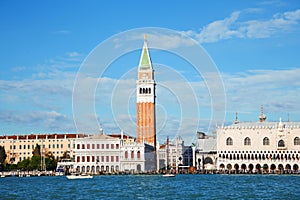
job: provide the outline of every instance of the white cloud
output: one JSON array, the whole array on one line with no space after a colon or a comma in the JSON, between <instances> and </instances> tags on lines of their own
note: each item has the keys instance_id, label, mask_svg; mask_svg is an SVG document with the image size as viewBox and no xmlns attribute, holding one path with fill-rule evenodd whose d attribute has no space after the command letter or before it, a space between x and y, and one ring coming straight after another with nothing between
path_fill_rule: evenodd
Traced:
<instances>
[{"instance_id":1,"label":"white cloud","mask_svg":"<svg viewBox=\"0 0 300 200\"><path fill-rule=\"evenodd\" d=\"M234 26L238 18L240 13L238 12L233 12L230 17L226 18L223 20L219 20L211 23L206 26L197 34L195 34L196 37L200 43L208 43L230 38L235 37L242 37L243 35L240 31L233 28L232 26Z\"/></svg>"},{"instance_id":2,"label":"white cloud","mask_svg":"<svg viewBox=\"0 0 300 200\"><path fill-rule=\"evenodd\" d=\"M67 55L70 57L76 57L80 56L80 53L76 52L69 52Z\"/></svg>"},{"instance_id":3,"label":"white cloud","mask_svg":"<svg viewBox=\"0 0 300 200\"><path fill-rule=\"evenodd\" d=\"M33 132L46 131L52 130L52 132L58 131L59 132L63 130L64 131L69 131L73 132L75 130L71 119L66 115L59 113L55 111L29 111L23 112L17 111L17 115L15 110L11 110L0 111L0 121L3 123L10 124L13 126L22 126L22 130L32 130ZM27 133L23 133L21 134L25 134Z\"/></svg>"},{"instance_id":4,"label":"white cloud","mask_svg":"<svg viewBox=\"0 0 300 200\"><path fill-rule=\"evenodd\" d=\"M67 72L57 71L51 75L51 79L45 79L41 80L29 79L17 81L0 80L1 100L1 115L0 120L2 124L13 124L17 127L36 127L40 129L44 128L49 130L61 132L75 130L71 114L71 100L73 85L75 74ZM298 102L300 102L300 80L298 76L300 69L287 69L285 70L255 70L230 74L222 74L227 96L227 111L234 111L250 113L258 113L260 105L263 104L269 113L276 115L281 112L288 112L298 114ZM157 101L160 114L157 118L160 127L158 136L162 141L166 135L173 137L180 135L187 141L194 139L197 130L206 131L210 122L213 126L215 122L210 121L211 116L210 109L211 104L209 92L203 80L188 82L184 79L173 79L168 75L166 79L157 81ZM106 133L114 132L118 132L122 129L126 132L134 136L135 132L135 79L127 77L123 79L116 79L106 77L87 79L84 86L87 91L91 84L96 83L100 84L96 91L96 113L90 113L90 118L96 118L103 127ZM188 115L181 116L180 108L190 111L200 110L200 116ZM98 133L98 127L91 127L91 124L84 124L88 132L93 131ZM195 98L198 104L186 103ZM120 110L113 115L113 111L120 107L125 107ZM185 89L188 85L195 91ZM247 120L255 120L257 119L245 118ZM9 105L15 106L11 109Z\"/></svg>"},{"instance_id":5,"label":"white cloud","mask_svg":"<svg viewBox=\"0 0 300 200\"><path fill-rule=\"evenodd\" d=\"M294 29L294 26L298 24L300 19L300 9L295 10L282 13L277 13L273 15L270 19L257 19L247 20L243 21L239 20L241 15L246 15L252 12L257 12L257 9L248 9L241 11L237 12L233 12L230 16L222 20L218 20L211 23L203 27L200 32L190 31L186 31L186 34L197 39L201 43L210 43L215 42L226 39L235 38L266 38L276 34L280 33Z\"/></svg>"},{"instance_id":6,"label":"white cloud","mask_svg":"<svg viewBox=\"0 0 300 200\"><path fill-rule=\"evenodd\" d=\"M286 12L282 14L280 13L275 14L271 19L263 21L257 20L248 21L243 23L244 25L239 29L244 32L245 36L249 38L265 38L280 32L287 31L292 28L293 28L293 25L297 24L299 19L300 19L300 10L295 10L297 11L290 12Z\"/></svg>"},{"instance_id":7,"label":"white cloud","mask_svg":"<svg viewBox=\"0 0 300 200\"><path fill-rule=\"evenodd\" d=\"M230 111L234 111L259 114L259 108L262 104L270 114L270 119L276 120L279 114L286 115L286 113L293 113L298 114L298 103L300 100L300 82L298 74L300 73L300 69L288 69L284 70L254 70L243 73L229 74L224 74L223 78L227 93L227 109ZM255 121L258 119L248 119L246 120Z\"/></svg>"}]
</instances>

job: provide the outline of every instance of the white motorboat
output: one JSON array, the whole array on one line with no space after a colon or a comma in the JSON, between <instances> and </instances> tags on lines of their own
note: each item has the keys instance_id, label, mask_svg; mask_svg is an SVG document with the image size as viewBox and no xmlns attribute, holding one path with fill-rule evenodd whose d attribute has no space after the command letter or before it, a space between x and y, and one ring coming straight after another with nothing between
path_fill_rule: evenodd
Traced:
<instances>
[{"instance_id":1,"label":"white motorboat","mask_svg":"<svg viewBox=\"0 0 300 200\"><path fill-rule=\"evenodd\" d=\"M175 174L174 174L166 173L168 174L163 174L163 177L175 177Z\"/></svg>"},{"instance_id":2,"label":"white motorboat","mask_svg":"<svg viewBox=\"0 0 300 200\"><path fill-rule=\"evenodd\" d=\"M66 179L88 179L93 178L93 176L88 174L73 174L65 176L68 178Z\"/></svg>"}]
</instances>

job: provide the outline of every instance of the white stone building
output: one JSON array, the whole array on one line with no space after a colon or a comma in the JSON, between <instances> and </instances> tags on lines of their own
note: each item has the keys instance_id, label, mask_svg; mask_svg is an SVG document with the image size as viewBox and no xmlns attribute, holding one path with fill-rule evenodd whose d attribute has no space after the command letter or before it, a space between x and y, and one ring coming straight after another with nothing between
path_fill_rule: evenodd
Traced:
<instances>
[{"instance_id":1,"label":"white stone building","mask_svg":"<svg viewBox=\"0 0 300 200\"><path fill-rule=\"evenodd\" d=\"M209 170L213 170L217 168L216 163L217 165L217 140L215 135L206 135L206 134L202 132L198 132L197 135L196 152L195 161L195 165L196 169L200 171Z\"/></svg>"},{"instance_id":2,"label":"white stone building","mask_svg":"<svg viewBox=\"0 0 300 200\"><path fill-rule=\"evenodd\" d=\"M125 140L121 138L120 161L121 171L134 173L137 172L144 172L145 170L145 147L144 143L138 143L132 138L127 139Z\"/></svg>"},{"instance_id":3,"label":"white stone building","mask_svg":"<svg viewBox=\"0 0 300 200\"><path fill-rule=\"evenodd\" d=\"M93 135L88 137L77 139L75 142L75 162L74 167L77 171L89 173L111 172L118 172L120 169L120 139L116 138L103 134Z\"/></svg>"},{"instance_id":4,"label":"white stone building","mask_svg":"<svg viewBox=\"0 0 300 200\"><path fill-rule=\"evenodd\" d=\"M253 172L269 173L272 172L297 172L300 165L300 122L282 122L281 119L277 122L265 122L266 118L262 111L258 122L246 123L239 123L237 119L234 125L217 127L217 167L220 171L224 171Z\"/></svg>"},{"instance_id":5,"label":"white stone building","mask_svg":"<svg viewBox=\"0 0 300 200\"><path fill-rule=\"evenodd\" d=\"M122 133L117 135L116 134L108 135L101 133L97 134L84 138L80 138L75 141L75 159L74 168L79 172L92 173L90 174L107 173L130 172L130 173L143 172L145 171L146 160L145 159L145 143L137 143L135 139Z\"/></svg>"},{"instance_id":6,"label":"white stone building","mask_svg":"<svg viewBox=\"0 0 300 200\"><path fill-rule=\"evenodd\" d=\"M190 146L185 146L183 141L181 137L177 137L172 141L167 140L165 144L159 145L158 155L159 163L159 169L166 169L167 167L177 170L181 167L185 167L189 168L192 164L192 158L193 158L192 154L192 150Z\"/></svg>"}]
</instances>

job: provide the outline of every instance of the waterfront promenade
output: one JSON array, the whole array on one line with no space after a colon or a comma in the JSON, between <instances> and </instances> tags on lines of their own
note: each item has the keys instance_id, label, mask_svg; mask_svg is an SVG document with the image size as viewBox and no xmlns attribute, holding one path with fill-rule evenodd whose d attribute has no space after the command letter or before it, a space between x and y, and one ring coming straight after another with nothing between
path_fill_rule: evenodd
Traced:
<instances>
[{"instance_id":1,"label":"waterfront promenade","mask_svg":"<svg viewBox=\"0 0 300 200\"><path fill-rule=\"evenodd\" d=\"M268 171L264 170L254 171L251 172L239 170L240 171L234 170L220 170L222 171L214 170L206 170L200 171L202 170L194 171L185 170L176 173L175 171L172 173L177 174L186 174L195 175L204 174L202 175L209 174L218 174L223 175L221 174L234 175L260 175L258 174L267 175L273 174L280 175L300 175L300 171L286 170L272 170ZM2 178L7 177L13 177L44 176L62 176L66 174L63 174L57 175L55 171L41 171L36 170L32 171L6 171L0 172L0 175ZM140 173L128 172L129 171L123 172L113 172L115 173L102 172L98 173L90 174L95 176L116 175L161 175L166 173L166 171L162 170L158 172L153 171Z\"/></svg>"}]
</instances>

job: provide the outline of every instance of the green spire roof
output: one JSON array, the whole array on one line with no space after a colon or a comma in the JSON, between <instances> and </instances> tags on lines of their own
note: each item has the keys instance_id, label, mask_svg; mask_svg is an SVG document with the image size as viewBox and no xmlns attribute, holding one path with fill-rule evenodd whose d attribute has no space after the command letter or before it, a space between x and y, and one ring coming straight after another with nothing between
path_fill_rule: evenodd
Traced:
<instances>
[{"instance_id":1,"label":"green spire roof","mask_svg":"<svg viewBox=\"0 0 300 200\"><path fill-rule=\"evenodd\" d=\"M147 49L145 47L143 50L141 64L140 63L141 67L150 66L148 55Z\"/></svg>"},{"instance_id":2,"label":"green spire roof","mask_svg":"<svg viewBox=\"0 0 300 200\"><path fill-rule=\"evenodd\" d=\"M149 68L151 69L152 67L152 65L148 49L147 44L147 42L145 38L144 40L144 44L140 60L139 67L140 68L146 69Z\"/></svg>"}]
</instances>

